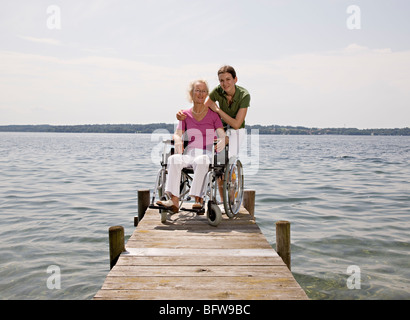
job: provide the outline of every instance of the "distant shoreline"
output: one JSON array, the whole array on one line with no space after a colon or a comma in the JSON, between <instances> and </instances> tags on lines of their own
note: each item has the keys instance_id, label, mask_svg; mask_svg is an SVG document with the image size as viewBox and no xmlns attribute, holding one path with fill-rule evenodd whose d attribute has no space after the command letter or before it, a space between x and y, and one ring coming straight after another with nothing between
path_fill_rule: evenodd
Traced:
<instances>
[{"instance_id":1,"label":"distant shoreline","mask_svg":"<svg viewBox=\"0 0 410 320\"><path fill-rule=\"evenodd\" d=\"M174 124L158 123L150 124L108 124L64 125L4 125L0 126L0 132L50 132L83 133L152 133L157 130L166 130L169 132L174 132ZM270 125L266 126L262 125L247 125L246 130L259 129L259 134L282 135L372 135L395 136L410 136L410 127L402 128L359 129L355 128L309 128L301 126L288 126Z\"/></svg>"}]
</instances>

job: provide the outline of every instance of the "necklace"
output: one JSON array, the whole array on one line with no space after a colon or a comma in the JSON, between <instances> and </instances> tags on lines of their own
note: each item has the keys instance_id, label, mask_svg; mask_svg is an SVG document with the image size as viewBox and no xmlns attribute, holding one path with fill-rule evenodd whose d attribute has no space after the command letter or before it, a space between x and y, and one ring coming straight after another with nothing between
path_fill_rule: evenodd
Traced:
<instances>
[{"instance_id":1,"label":"necklace","mask_svg":"<svg viewBox=\"0 0 410 320\"><path fill-rule=\"evenodd\" d=\"M203 110L200 112L196 112L195 113L194 108L191 109L193 114L198 115L200 115L204 113L207 109L205 106L204 110Z\"/></svg>"}]
</instances>

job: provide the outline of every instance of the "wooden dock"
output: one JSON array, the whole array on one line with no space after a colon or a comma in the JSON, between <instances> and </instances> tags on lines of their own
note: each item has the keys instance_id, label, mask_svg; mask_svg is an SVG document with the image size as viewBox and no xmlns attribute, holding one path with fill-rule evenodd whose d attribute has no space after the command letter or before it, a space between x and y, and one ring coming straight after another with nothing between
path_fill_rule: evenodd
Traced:
<instances>
[{"instance_id":1,"label":"wooden dock","mask_svg":"<svg viewBox=\"0 0 410 320\"><path fill-rule=\"evenodd\" d=\"M221 224L217 227L210 226L205 215L199 216L192 212L181 212L168 217L168 221L164 225L160 221L158 210L148 209L125 246L126 251L121 254L117 262L108 275L102 287L93 298L99 300L111 299L164 300L270 300L282 299L291 300L309 299L278 254L272 248L247 210L243 208L233 220L224 215Z\"/></svg>"}]
</instances>

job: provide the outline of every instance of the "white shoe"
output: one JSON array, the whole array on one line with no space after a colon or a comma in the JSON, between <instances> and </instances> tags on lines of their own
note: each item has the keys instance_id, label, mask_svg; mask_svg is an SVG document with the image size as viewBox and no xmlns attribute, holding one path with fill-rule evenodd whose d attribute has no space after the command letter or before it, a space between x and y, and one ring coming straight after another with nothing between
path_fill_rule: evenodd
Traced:
<instances>
[{"instance_id":1,"label":"white shoe","mask_svg":"<svg viewBox=\"0 0 410 320\"><path fill-rule=\"evenodd\" d=\"M156 204L164 207L168 210L172 211L173 213L177 213L179 212L179 208L171 201L173 200L169 200L165 201L157 201Z\"/></svg>"}]
</instances>

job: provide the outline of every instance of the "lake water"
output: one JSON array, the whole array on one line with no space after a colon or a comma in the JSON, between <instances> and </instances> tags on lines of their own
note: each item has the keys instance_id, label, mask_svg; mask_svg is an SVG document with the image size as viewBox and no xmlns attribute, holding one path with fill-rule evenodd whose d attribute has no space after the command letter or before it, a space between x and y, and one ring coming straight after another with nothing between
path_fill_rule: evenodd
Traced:
<instances>
[{"instance_id":1,"label":"lake water","mask_svg":"<svg viewBox=\"0 0 410 320\"><path fill-rule=\"evenodd\" d=\"M252 155L252 150L248 150L249 157L245 164L245 188L256 190L256 220L269 242L275 247L275 222L279 220L291 221L292 253L292 273L311 299L410 299L410 137L350 136L258 136L258 154ZM151 135L132 134L0 133L0 299L91 299L101 287L109 270L108 227L115 225L123 225L127 239L134 231L133 218L136 214L137 189L152 188L159 165L154 158L157 142L151 142ZM61 274L60 289L53 287L56 269ZM255 143L249 143L249 149L255 148ZM346 272L350 266L354 271Z\"/></svg>"}]
</instances>

